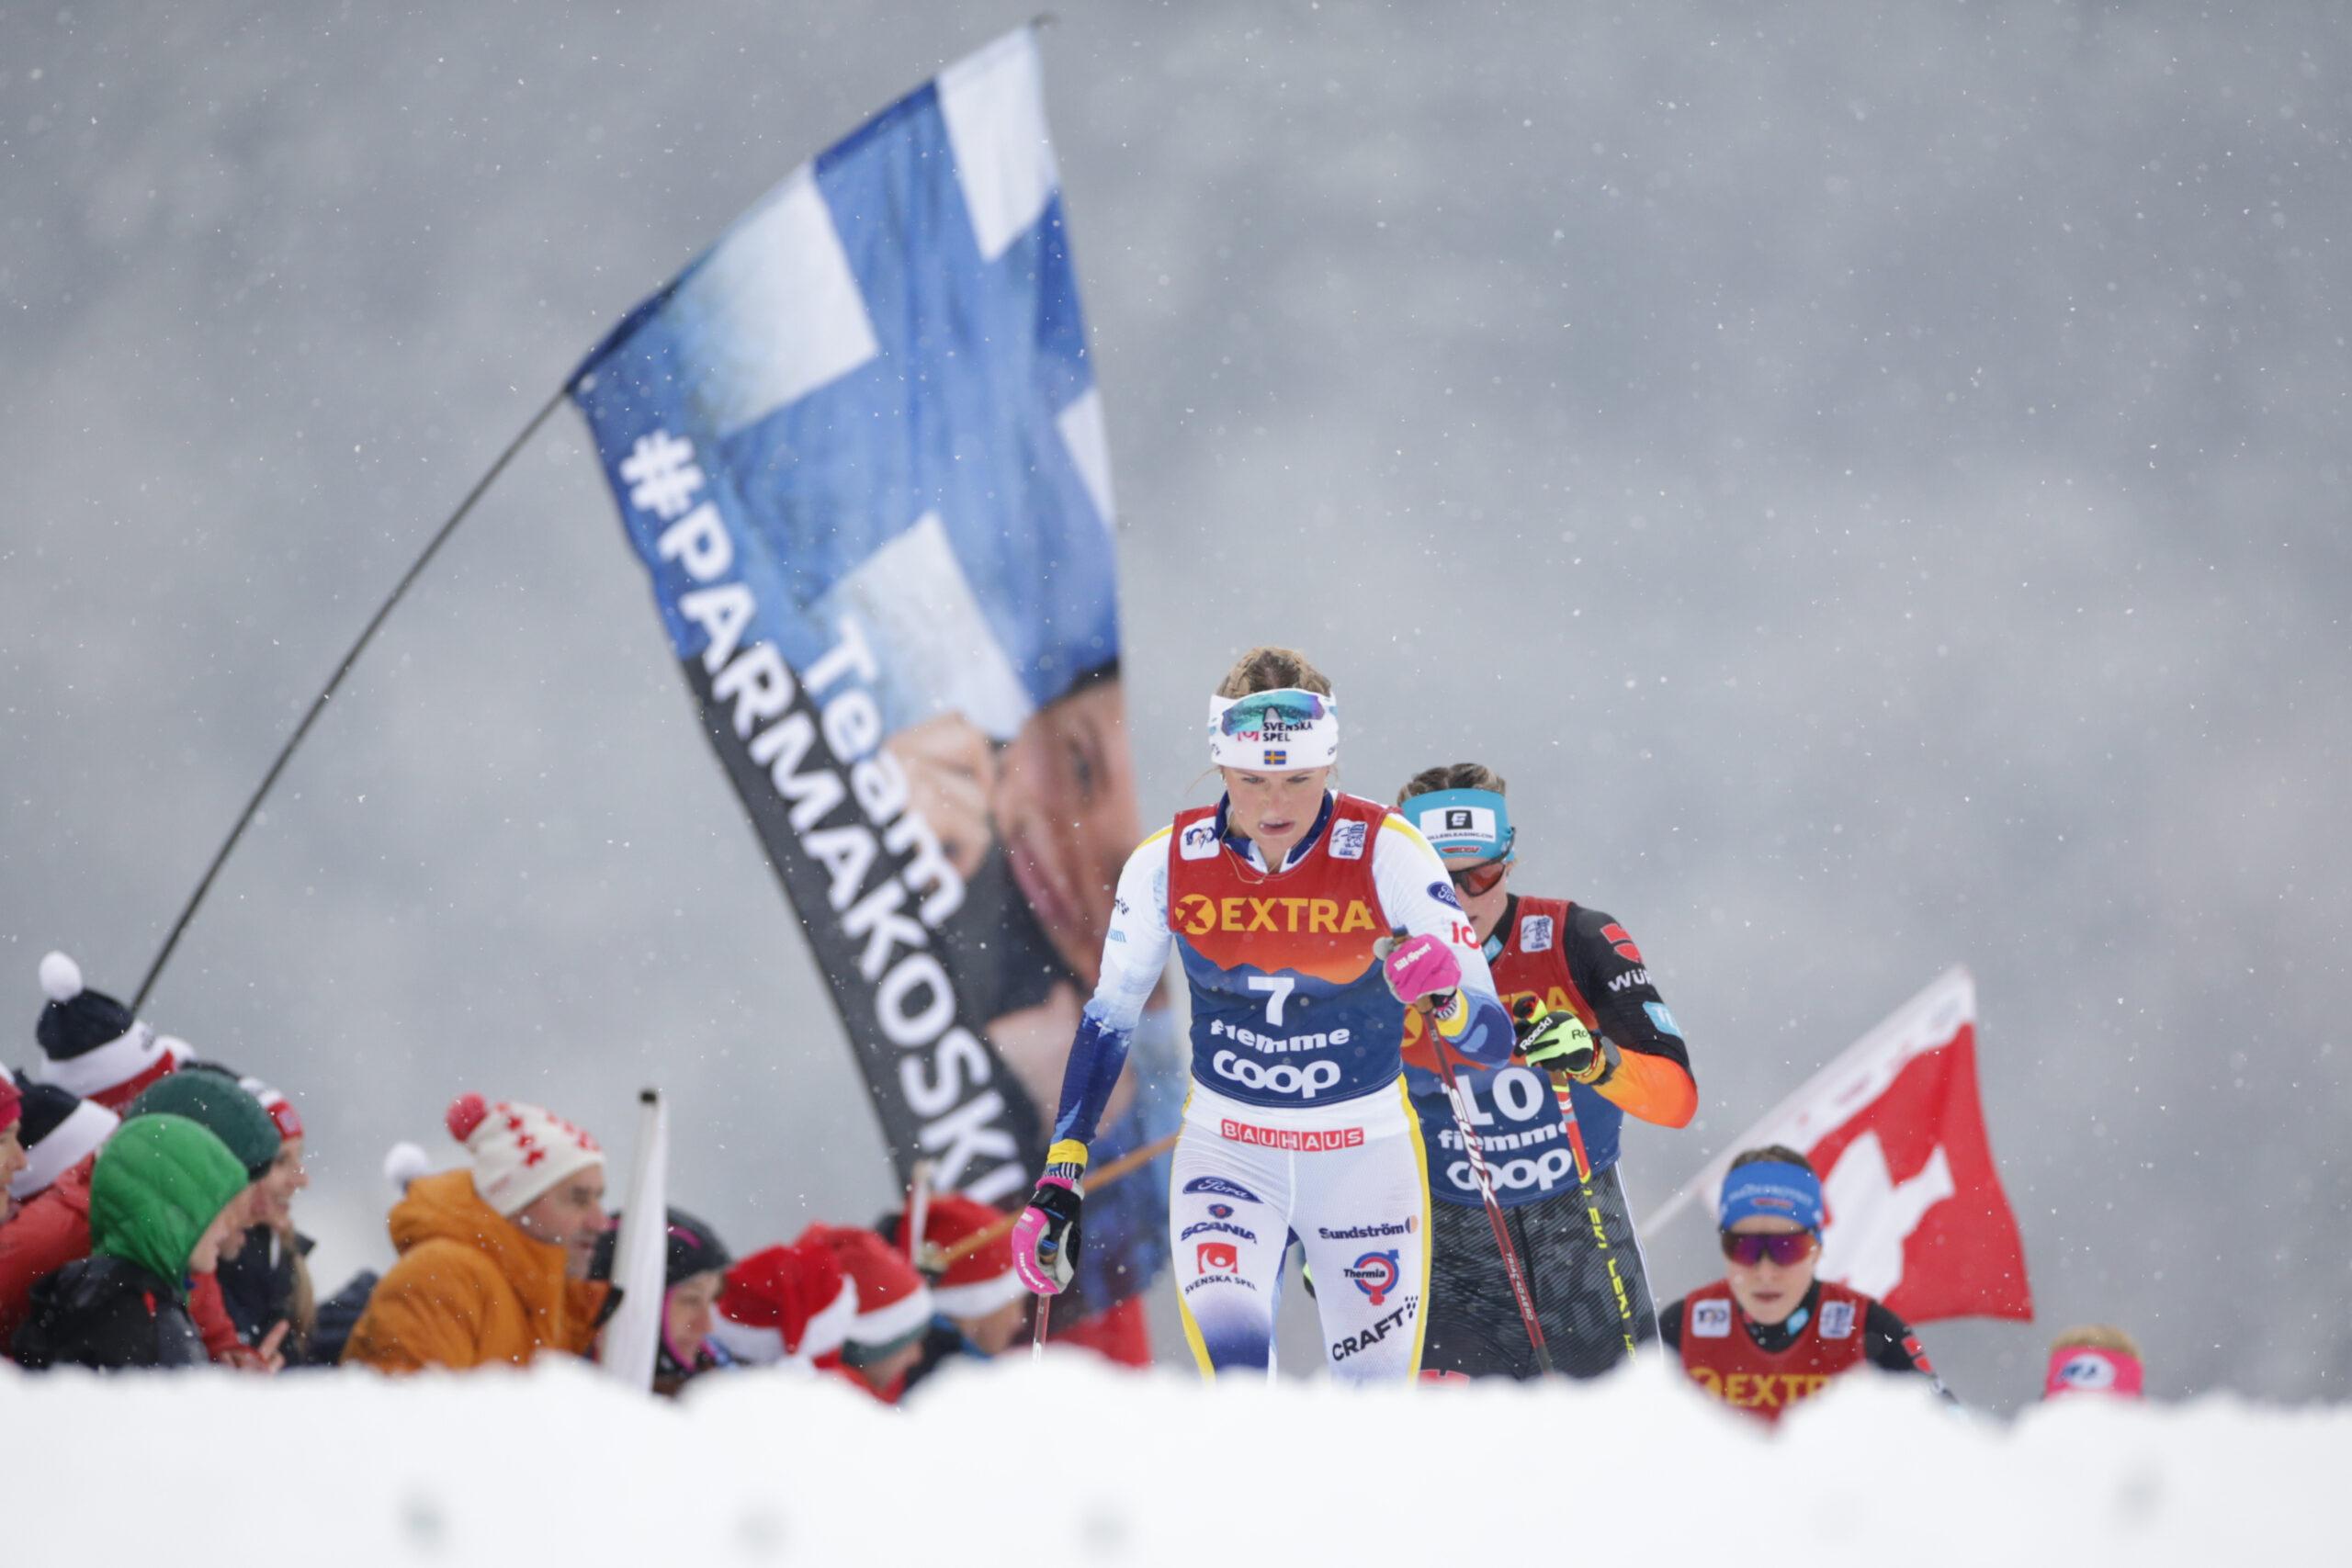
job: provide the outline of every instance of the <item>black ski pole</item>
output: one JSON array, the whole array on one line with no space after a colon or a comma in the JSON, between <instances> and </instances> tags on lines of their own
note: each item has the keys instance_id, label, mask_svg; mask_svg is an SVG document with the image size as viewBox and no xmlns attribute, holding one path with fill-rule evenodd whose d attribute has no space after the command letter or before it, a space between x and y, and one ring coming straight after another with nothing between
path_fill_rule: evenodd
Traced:
<instances>
[{"instance_id":1,"label":"black ski pole","mask_svg":"<svg viewBox=\"0 0 2352 1568\"><path fill-rule=\"evenodd\" d=\"M508 463L569 395L572 385L568 381L539 409L460 502L366 625L277 756L223 840L170 931L132 999L131 1009L136 1013L143 1005L183 934L221 868L293 754L389 615Z\"/></svg>"},{"instance_id":2,"label":"black ski pole","mask_svg":"<svg viewBox=\"0 0 2352 1568\"><path fill-rule=\"evenodd\" d=\"M1493 1179L1471 1123L1472 1108L1457 1077L1446 1046L1431 1021L1428 1031L1467 1156L1502 1259L1509 1283L1532 1346L1541 1375L1551 1376L1554 1367L1516 1247L1510 1236L1505 1216L1495 1192Z\"/></svg>"},{"instance_id":3,"label":"black ski pole","mask_svg":"<svg viewBox=\"0 0 2352 1568\"><path fill-rule=\"evenodd\" d=\"M1573 1100L1572 1080L1557 1077L1551 1081L1561 1111L1596 1252L1604 1258L1619 1313L1627 1363L1632 1364L1639 1359L1633 1329L1633 1304L1592 1187L1589 1160ZM1514 1021L1522 1031L1540 1021L1551 1010L1538 998L1527 997L1514 1010Z\"/></svg>"}]
</instances>

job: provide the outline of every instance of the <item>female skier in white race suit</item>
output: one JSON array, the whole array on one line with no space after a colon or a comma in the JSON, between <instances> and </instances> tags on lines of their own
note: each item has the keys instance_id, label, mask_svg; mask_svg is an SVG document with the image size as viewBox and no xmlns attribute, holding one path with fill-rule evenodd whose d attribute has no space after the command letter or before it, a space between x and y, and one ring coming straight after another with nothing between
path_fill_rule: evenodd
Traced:
<instances>
[{"instance_id":1,"label":"female skier in white race suit","mask_svg":"<svg viewBox=\"0 0 2352 1568\"><path fill-rule=\"evenodd\" d=\"M1227 792L1218 805L1187 810L1133 852L1119 881L1098 987L1085 1009L1065 1076L1047 1166L1013 1234L1016 1267L1032 1291L1054 1295L1072 1278L1088 1145L1173 942L1191 986L1193 1078L1171 1176L1170 1238L1186 1336L1204 1372L1271 1367L1275 1293L1290 1235L1299 1237L1314 1274L1329 1370L1349 1381L1411 1379L1419 1371L1429 1258L1429 1189L1422 1139L1402 1084L1400 1051L1407 1006L1422 1005L1447 1048L1488 1066L1510 1055L1513 1032L1442 863L1420 833L1385 806L1328 789L1339 731L1329 683L1295 650L1261 647L1243 656L1212 699L1208 739Z\"/></svg>"}]
</instances>

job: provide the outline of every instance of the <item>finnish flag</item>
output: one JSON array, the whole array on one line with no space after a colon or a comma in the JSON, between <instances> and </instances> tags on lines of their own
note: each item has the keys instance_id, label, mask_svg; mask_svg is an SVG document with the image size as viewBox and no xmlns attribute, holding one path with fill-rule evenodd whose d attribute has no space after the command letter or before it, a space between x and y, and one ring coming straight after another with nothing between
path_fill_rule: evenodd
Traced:
<instances>
[{"instance_id":1,"label":"finnish flag","mask_svg":"<svg viewBox=\"0 0 2352 1568\"><path fill-rule=\"evenodd\" d=\"M576 371L573 398L586 417L680 659L696 659L713 634L682 602L697 591L672 532L679 518L707 505L755 611L741 638L772 642L797 671L810 669L852 619L870 647L888 731L954 708L1000 741L1080 678L1114 663L1118 649L1111 481L1104 430L1069 246L1033 29L1022 28L957 63L786 178L663 290L636 309Z\"/></svg>"}]
</instances>

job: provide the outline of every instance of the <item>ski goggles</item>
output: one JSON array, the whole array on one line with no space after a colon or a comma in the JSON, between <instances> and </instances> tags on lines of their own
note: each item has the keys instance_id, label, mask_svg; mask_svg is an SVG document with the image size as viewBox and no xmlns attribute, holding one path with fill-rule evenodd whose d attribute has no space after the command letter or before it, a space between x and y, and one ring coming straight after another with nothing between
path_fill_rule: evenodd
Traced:
<instances>
[{"instance_id":1,"label":"ski goggles","mask_svg":"<svg viewBox=\"0 0 2352 1568\"><path fill-rule=\"evenodd\" d=\"M1451 789L1411 797L1400 804L1398 810L1444 858L1473 857L1477 863L1464 868L1474 872L1489 863L1507 864L1514 856L1515 834L1503 795L1481 789Z\"/></svg>"},{"instance_id":2,"label":"ski goggles","mask_svg":"<svg viewBox=\"0 0 2352 1568\"><path fill-rule=\"evenodd\" d=\"M1215 765L1257 771L1277 770L1293 771L1329 766L1335 762L1339 733L1335 698L1297 688L1283 688L1235 698L1212 696L1208 727L1211 758Z\"/></svg>"},{"instance_id":3,"label":"ski goggles","mask_svg":"<svg viewBox=\"0 0 2352 1568\"><path fill-rule=\"evenodd\" d=\"M1470 865L1449 869L1449 877L1455 889L1464 897L1476 897L1489 893L1501 882L1514 857L1508 852L1500 856Z\"/></svg>"},{"instance_id":4,"label":"ski goggles","mask_svg":"<svg viewBox=\"0 0 2352 1568\"><path fill-rule=\"evenodd\" d=\"M1786 1268L1802 1262L1818 1248L1818 1237L1810 1231L1767 1234L1724 1232L1720 1235L1721 1250L1726 1260L1746 1267L1754 1267L1769 1257L1774 1264Z\"/></svg>"},{"instance_id":5,"label":"ski goggles","mask_svg":"<svg viewBox=\"0 0 2352 1568\"><path fill-rule=\"evenodd\" d=\"M1825 1220L1821 1186L1817 1176L1803 1167L1778 1161L1759 1161L1733 1168L1725 1176L1718 1209L1718 1228L1728 1233L1739 1221L1752 1217L1771 1217L1792 1220L1804 1230L1819 1232Z\"/></svg>"}]
</instances>

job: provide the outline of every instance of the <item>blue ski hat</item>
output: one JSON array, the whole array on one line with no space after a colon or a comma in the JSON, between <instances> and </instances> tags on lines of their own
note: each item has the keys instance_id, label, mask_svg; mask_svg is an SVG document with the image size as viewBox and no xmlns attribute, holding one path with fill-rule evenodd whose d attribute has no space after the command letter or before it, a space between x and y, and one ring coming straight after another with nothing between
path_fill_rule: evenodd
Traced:
<instances>
[{"instance_id":1,"label":"blue ski hat","mask_svg":"<svg viewBox=\"0 0 2352 1568\"><path fill-rule=\"evenodd\" d=\"M1482 789L1447 789L1405 799L1397 809L1442 856L1480 862L1513 858L1515 835L1503 795Z\"/></svg>"},{"instance_id":2,"label":"blue ski hat","mask_svg":"<svg viewBox=\"0 0 2352 1568\"><path fill-rule=\"evenodd\" d=\"M1824 1222L1823 1190L1817 1175L1803 1167L1776 1161L1760 1161L1737 1167L1725 1175L1719 1207L1719 1228L1728 1230L1740 1220L1759 1216L1791 1219L1808 1231L1820 1232Z\"/></svg>"}]
</instances>

